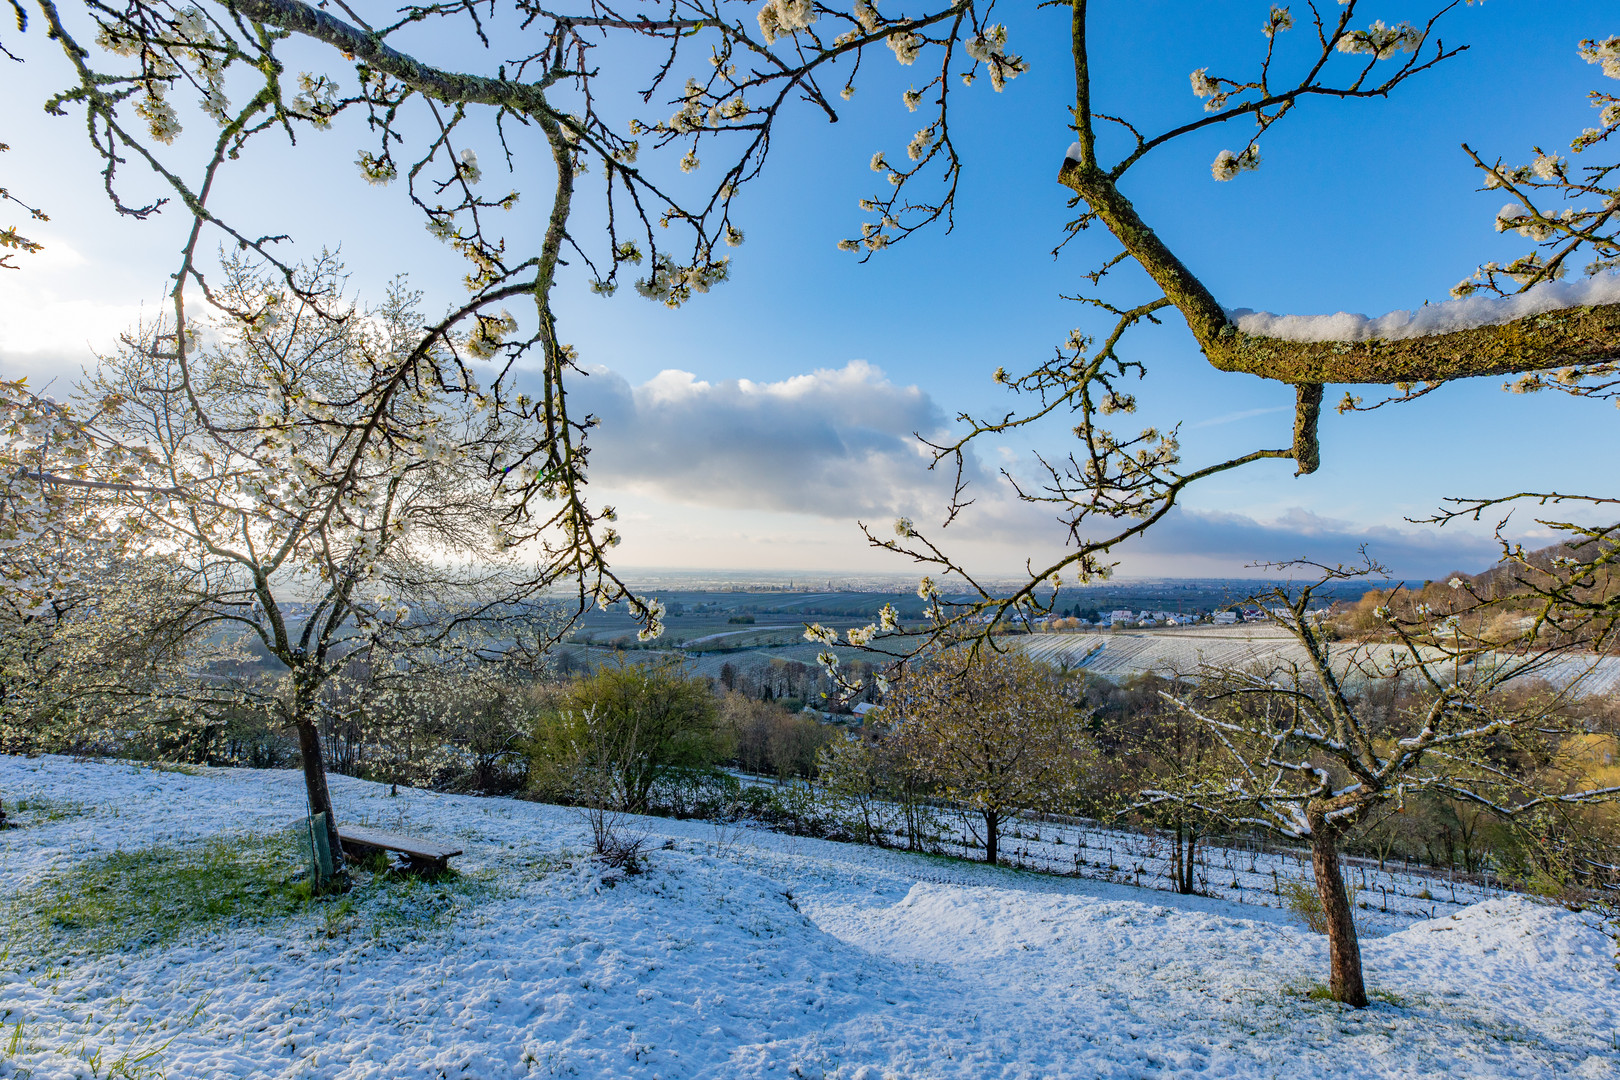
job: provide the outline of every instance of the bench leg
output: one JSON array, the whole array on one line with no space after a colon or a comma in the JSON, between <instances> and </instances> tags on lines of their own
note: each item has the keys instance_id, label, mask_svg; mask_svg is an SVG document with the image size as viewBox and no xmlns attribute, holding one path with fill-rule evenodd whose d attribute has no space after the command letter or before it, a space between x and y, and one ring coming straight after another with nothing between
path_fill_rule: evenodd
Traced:
<instances>
[{"instance_id":1,"label":"bench leg","mask_svg":"<svg viewBox=\"0 0 1620 1080\"><path fill-rule=\"evenodd\" d=\"M427 877L435 877L447 870L447 859L422 857L406 854L406 868L414 872Z\"/></svg>"}]
</instances>

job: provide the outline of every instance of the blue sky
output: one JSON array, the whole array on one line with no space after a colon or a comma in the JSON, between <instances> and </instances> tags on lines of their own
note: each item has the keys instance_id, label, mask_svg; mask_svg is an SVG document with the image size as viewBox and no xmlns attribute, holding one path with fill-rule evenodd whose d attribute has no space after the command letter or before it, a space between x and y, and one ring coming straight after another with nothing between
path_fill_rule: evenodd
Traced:
<instances>
[{"instance_id":1,"label":"blue sky","mask_svg":"<svg viewBox=\"0 0 1620 1080\"><path fill-rule=\"evenodd\" d=\"M624 511L626 565L882 571L907 568L865 548L854 520L937 522L941 493L910 440L911 430L943 430L958 411L1006 408L991 371L1026 369L1076 327L1098 328L1064 295L1112 248L1103 233L1087 233L1055 261L1049 254L1071 212L1054 178L1067 144L1072 85L1066 12L1023 3L995 9L1032 70L995 95L985 81L956 97L955 136L966 161L955 230L920 235L863 265L833 245L858 230L874 150L898 156L918 123L898 98L920 73L877 56L835 126L804 110L779 135L763 181L744 198L732 281L674 313L625 291L603 300L569 279L558 298L564 333L596 372L577 393L604 417L593 476L601 497ZM1213 129L1156 152L1134 170L1125 187L1142 212L1227 306L1296 313L1384 311L1439 300L1480 261L1514 250L1491 227L1501 197L1479 192L1459 143L1521 163L1535 143L1558 150L1593 119L1584 94L1606 80L1576 54L1579 39L1618 32L1611 3L1492 0L1448 15L1442 36L1471 50L1377 102L1309 102L1264 139L1262 169L1221 185L1208 172L1218 150L1241 148L1249 128ZM1538 488L1603 492L1620 449L1611 407L1561 398L1504 395L1497 380L1478 380L1396 409L1324 420L1322 470L1300 479L1284 461L1206 482L1156 536L1125 555L1123 574L1231 574L1263 558L1342 558L1364 540L1402 576L1432 576L1492 559L1488 533L1411 527L1445 497ZM53 119L32 108L7 110L5 184L51 211L46 252L0 278L0 372L67 380L141 310L155 312L185 222L171 214L141 224L116 218L104 199L79 118ZM390 274L407 269L435 307L456 299L461 270L408 214L401 191L368 188L351 164L363 134L342 124L292 150L267 148L226 178L229 204L292 232L301 251L340 245L359 289L374 296ZM1202 115L1187 79L1194 67L1246 75L1262 54L1265 2L1098 4L1091 33L1098 105L1154 130ZM1189 465L1289 440L1291 388L1212 370L1174 319L1129 346L1150 368L1140 392L1144 422L1180 423ZM1023 469L1028 450L1063 451L1067 425L979 451L980 503L954 531L974 567L1000 574L1063 549L1060 529L995 486L995 468ZM40 101L63 72L36 30L23 39L29 63L0 71L8 102ZM1361 5L1366 21L1422 17L1423 4L1395 0ZM544 208L539 190L516 211L515 228ZM483 150L488 185L508 183ZM1283 43L1304 47L1303 25Z\"/></svg>"}]
</instances>

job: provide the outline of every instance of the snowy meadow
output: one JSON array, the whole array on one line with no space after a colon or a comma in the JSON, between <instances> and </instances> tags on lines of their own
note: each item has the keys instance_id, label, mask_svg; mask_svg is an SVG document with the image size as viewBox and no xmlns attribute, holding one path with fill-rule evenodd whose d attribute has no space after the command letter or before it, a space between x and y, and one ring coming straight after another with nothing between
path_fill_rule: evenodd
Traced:
<instances>
[{"instance_id":1,"label":"snowy meadow","mask_svg":"<svg viewBox=\"0 0 1620 1080\"><path fill-rule=\"evenodd\" d=\"M1265 1077L1609 1077L1620 1075L1620 984L1611 940L1595 917L1506 896L1405 925L1369 919L1363 944L1373 1005L1358 1011L1324 999L1325 939L1280 909L702 823L638 818L652 850L642 874L602 869L578 813L537 803L439 794L333 776L334 795L351 821L438 837L465 848L453 874L432 882L372 869L345 898L301 902L281 889L296 857L277 861L274 844L306 810L297 772L199 768L181 772L44 757L3 757L0 778L20 827L0 833L0 893L7 898L0 961L0 1077L660 1077ZM247 903L218 902L218 916L173 911L189 894L174 886L139 895L140 883L177 851L267 860L241 880ZM83 873L98 864L118 871L98 880Z\"/></svg>"}]
</instances>

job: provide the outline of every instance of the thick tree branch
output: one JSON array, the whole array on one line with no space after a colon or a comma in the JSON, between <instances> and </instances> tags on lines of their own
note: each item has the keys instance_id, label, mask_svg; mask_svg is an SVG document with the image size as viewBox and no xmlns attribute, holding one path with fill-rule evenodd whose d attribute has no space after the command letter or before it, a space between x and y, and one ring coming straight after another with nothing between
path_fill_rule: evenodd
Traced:
<instances>
[{"instance_id":1,"label":"thick tree branch","mask_svg":"<svg viewBox=\"0 0 1620 1080\"><path fill-rule=\"evenodd\" d=\"M554 115L543 94L547 81L527 83L442 70L426 64L385 44L382 34L365 31L298 0L231 0L228 6L247 19L324 42L423 93L443 101L505 107L526 115Z\"/></svg>"}]
</instances>

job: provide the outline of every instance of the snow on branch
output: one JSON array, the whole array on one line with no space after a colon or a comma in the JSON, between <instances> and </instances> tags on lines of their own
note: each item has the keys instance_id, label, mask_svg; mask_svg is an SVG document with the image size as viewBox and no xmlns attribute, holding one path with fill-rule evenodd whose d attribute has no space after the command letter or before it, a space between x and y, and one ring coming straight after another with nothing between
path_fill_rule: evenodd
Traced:
<instances>
[{"instance_id":1,"label":"snow on branch","mask_svg":"<svg viewBox=\"0 0 1620 1080\"><path fill-rule=\"evenodd\" d=\"M1506 297L1471 296L1423 306L1415 310L1398 310L1373 318L1360 314L1342 312L1330 315L1282 315L1242 308L1226 311L1239 330L1250 335L1299 342L1409 340L1516 322L1533 316L1568 309L1620 303L1620 274L1606 274L1580 280L1543 282L1522 293Z\"/></svg>"}]
</instances>

